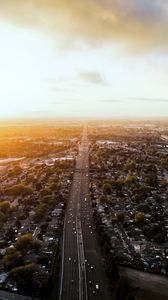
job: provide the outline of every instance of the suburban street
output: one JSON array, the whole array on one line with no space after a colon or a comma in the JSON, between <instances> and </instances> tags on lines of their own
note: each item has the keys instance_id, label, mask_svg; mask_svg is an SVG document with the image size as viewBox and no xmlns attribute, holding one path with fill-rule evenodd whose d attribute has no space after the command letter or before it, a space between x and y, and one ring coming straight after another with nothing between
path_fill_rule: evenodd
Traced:
<instances>
[{"instance_id":1,"label":"suburban street","mask_svg":"<svg viewBox=\"0 0 168 300\"><path fill-rule=\"evenodd\" d=\"M77 300L98 299L102 299L102 297L107 300L111 299L106 276L102 263L102 260L99 247L96 236L96 232L93 223L91 210L89 202L88 193L89 167L88 162L88 153L89 149L87 137L87 129L85 126L83 133L81 144L79 146L79 153L76 162L76 168L74 176L69 201L66 212L64 223L62 254L62 264L60 288L59 300Z\"/></svg>"}]
</instances>

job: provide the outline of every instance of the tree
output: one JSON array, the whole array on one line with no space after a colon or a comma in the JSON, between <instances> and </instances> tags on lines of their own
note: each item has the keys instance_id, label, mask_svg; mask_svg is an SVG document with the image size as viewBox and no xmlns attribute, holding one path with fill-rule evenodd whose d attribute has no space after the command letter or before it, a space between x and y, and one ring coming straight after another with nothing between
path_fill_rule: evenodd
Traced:
<instances>
[{"instance_id":1,"label":"tree","mask_svg":"<svg viewBox=\"0 0 168 300\"><path fill-rule=\"evenodd\" d=\"M116 215L117 221L122 222L124 221L125 216L124 212L120 211L116 213Z\"/></svg>"},{"instance_id":2,"label":"tree","mask_svg":"<svg viewBox=\"0 0 168 300\"><path fill-rule=\"evenodd\" d=\"M103 186L103 193L106 194L111 194L112 190L111 184L107 183L106 182Z\"/></svg>"},{"instance_id":3,"label":"tree","mask_svg":"<svg viewBox=\"0 0 168 300\"><path fill-rule=\"evenodd\" d=\"M2 263L3 261L4 269L7 271L9 271L15 267L17 267L23 265L23 257L21 253L22 252L16 251L14 251L14 252L10 254L6 254L3 258Z\"/></svg>"},{"instance_id":4,"label":"tree","mask_svg":"<svg viewBox=\"0 0 168 300\"><path fill-rule=\"evenodd\" d=\"M126 163L124 167L125 172L126 171L130 171L128 170L132 171L135 171L136 167L136 162L133 160L129 158Z\"/></svg>"},{"instance_id":5,"label":"tree","mask_svg":"<svg viewBox=\"0 0 168 300\"><path fill-rule=\"evenodd\" d=\"M13 268L8 274L8 278L18 283L17 284L17 285L20 291L29 295L31 295L35 290L35 286L34 282L35 276L36 266L34 263L30 263L24 266L21 266Z\"/></svg>"},{"instance_id":6,"label":"tree","mask_svg":"<svg viewBox=\"0 0 168 300\"><path fill-rule=\"evenodd\" d=\"M39 222L46 213L48 211L48 207L46 203L40 203L36 208L34 219L36 222Z\"/></svg>"},{"instance_id":7,"label":"tree","mask_svg":"<svg viewBox=\"0 0 168 300\"><path fill-rule=\"evenodd\" d=\"M135 183L136 179L136 178L137 177L133 176L130 175L126 177L125 182L127 185L130 185Z\"/></svg>"},{"instance_id":8,"label":"tree","mask_svg":"<svg viewBox=\"0 0 168 300\"><path fill-rule=\"evenodd\" d=\"M147 186L156 187L158 187L158 178L156 174L147 174L149 175L145 177L144 181Z\"/></svg>"},{"instance_id":9,"label":"tree","mask_svg":"<svg viewBox=\"0 0 168 300\"><path fill-rule=\"evenodd\" d=\"M51 189L53 191L57 190L58 186L58 184L54 182L50 184L49 189Z\"/></svg>"},{"instance_id":10,"label":"tree","mask_svg":"<svg viewBox=\"0 0 168 300\"><path fill-rule=\"evenodd\" d=\"M39 250L42 246L42 242L41 241L37 239L33 239L32 234L30 233L26 233L28 234L25 234L19 237L16 243L15 242L15 247L18 251L25 252L23 251L31 249L35 250Z\"/></svg>"},{"instance_id":11,"label":"tree","mask_svg":"<svg viewBox=\"0 0 168 300\"><path fill-rule=\"evenodd\" d=\"M5 255L9 255L15 253L16 251L16 249L13 245L5 249Z\"/></svg>"},{"instance_id":12,"label":"tree","mask_svg":"<svg viewBox=\"0 0 168 300\"><path fill-rule=\"evenodd\" d=\"M140 203L142 204L139 204L137 208L138 208L139 211L145 212L149 212L150 211L150 207L149 204L145 203Z\"/></svg>"},{"instance_id":13,"label":"tree","mask_svg":"<svg viewBox=\"0 0 168 300\"><path fill-rule=\"evenodd\" d=\"M142 185L133 189L133 195L139 194L137 195L139 195L141 199L139 200L145 200L148 196L150 189L150 188L144 185Z\"/></svg>"},{"instance_id":14,"label":"tree","mask_svg":"<svg viewBox=\"0 0 168 300\"><path fill-rule=\"evenodd\" d=\"M25 250L29 247L32 240L32 234L30 233L26 233L28 234L25 234L19 237L16 242L15 245L16 249L21 251Z\"/></svg>"},{"instance_id":15,"label":"tree","mask_svg":"<svg viewBox=\"0 0 168 300\"><path fill-rule=\"evenodd\" d=\"M0 202L0 212L4 213L5 214L9 211L10 205L9 201L4 201Z\"/></svg>"},{"instance_id":16,"label":"tree","mask_svg":"<svg viewBox=\"0 0 168 300\"><path fill-rule=\"evenodd\" d=\"M36 251L39 251L41 249L42 245L42 241L38 239L34 240L32 240L31 244L31 248Z\"/></svg>"},{"instance_id":17,"label":"tree","mask_svg":"<svg viewBox=\"0 0 168 300\"><path fill-rule=\"evenodd\" d=\"M163 157L162 157L159 162L160 166L164 169L168 170L168 156L166 157L167 156Z\"/></svg>"},{"instance_id":18,"label":"tree","mask_svg":"<svg viewBox=\"0 0 168 300\"><path fill-rule=\"evenodd\" d=\"M9 176L16 176L20 174L21 174L22 170L22 168L18 165L16 165L13 169L9 170L8 175Z\"/></svg>"},{"instance_id":19,"label":"tree","mask_svg":"<svg viewBox=\"0 0 168 300\"><path fill-rule=\"evenodd\" d=\"M48 188L44 188L46 189L42 189L40 192L41 197L42 196L51 195L52 193L52 191Z\"/></svg>"},{"instance_id":20,"label":"tree","mask_svg":"<svg viewBox=\"0 0 168 300\"><path fill-rule=\"evenodd\" d=\"M143 212L139 212L135 214L134 218L134 222L138 224L140 224L144 222L145 220L145 214Z\"/></svg>"},{"instance_id":21,"label":"tree","mask_svg":"<svg viewBox=\"0 0 168 300\"><path fill-rule=\"evenodd\" d=\"M11 187L5 189L5 193L10 196L20 196L20 195L24 196L31 195L33 192L32 188L28 186L22 184L19 184L15 185Z\"/></svg>"},{"instance_id":22,"label":"tree","mask_svg":"<svg viewBox=\"0 0 168 300\"><path fill-rule=\"evenodd\" d=\"M6 218L4 213L0 212L0 223L3 223L4 222Z\"/></svg>"},{"instance_id":23,"label":"tree","mask_svg":"<svg viewBox=\"0 0 168 300\"><path fill-rule=\"evenodd\" d=\"M142 199L141 194L137 194L137 193L133 195L131 199L132 199L133 202L137 203Z\"/></svg>"},{"instance_id":24,"label":"tree","mask_svg":"<svg viewBox=\"0 0 168 300\"><path fill-rule=\"evenodd\" d=\"M45 197L44 195L43 202L44 203L48 205L48 206L53 207L53 206L55 203L55 198L51 195L46 195Z\"/></svg>"},{"instance_id":25,"label":"tree","mask_svg":"<svg viewBox=\"0 0 168 300\"><path fill-rule=\"evenodd\" d=\"M40 191L42 189L42 185L41 182L37 182L35 186L37 191Z\"/></svg>"},{"instance_id":26,"label":"tree","mask_svg":"<svg viewBox=\"0 0 168 300\"><path fill-rule=\"evenodd\" d=\"M121 191L124 183L124 179L120 177L117 179L113 179L111 182L112 187L116 189L117 191Z\"/></svg>"}]
</instances>

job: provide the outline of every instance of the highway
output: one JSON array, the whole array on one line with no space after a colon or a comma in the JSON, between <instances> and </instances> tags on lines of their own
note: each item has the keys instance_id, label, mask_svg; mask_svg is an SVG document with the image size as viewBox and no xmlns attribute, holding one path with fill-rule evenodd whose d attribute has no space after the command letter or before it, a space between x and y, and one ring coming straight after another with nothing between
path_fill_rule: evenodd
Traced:
<instances>
[{"instance_id":1,"label":"highway","mask_svg":"<svg viewBox=\"0 0 168 300\"><path fill-rule=\"evenodd\" d=\"M102 259L96 235L96 231L93 224L91 209L88 196L89 166L88 160L89 148L87 136L87 128L84 126L81 143L79 146L79 153L76 162L76 168L74 174L69 200L67 206L64 222L62 250L62 259L61 274L60 287L59 300L81 300L102 299L102 297L106 300L112 299L111 298L109 291L107 278L102 263Z\"/></svg>"}]
</instances>

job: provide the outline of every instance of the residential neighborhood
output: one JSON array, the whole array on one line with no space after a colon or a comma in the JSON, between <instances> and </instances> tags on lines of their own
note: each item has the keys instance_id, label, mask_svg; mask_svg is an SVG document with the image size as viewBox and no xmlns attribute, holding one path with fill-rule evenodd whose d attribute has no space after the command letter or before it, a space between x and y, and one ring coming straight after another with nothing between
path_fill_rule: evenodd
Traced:
<instances>
[{"instance_id":1,"label":"residential neighborhood","mask_svg":"<svg viewBox=\"0 0 168 300\"><path fill-rule=\"evenodd\" d=\"M43 126L6 128L6 136L0 129L0 156L0 289L2 297L29 297L27 299L54 299L59 295L61 280L61 262L64 257L64 228L66 219L67 229L79 243L78 227L82 229L89 247L92 240L99 238L96 246L101 248L103 267L107 276L112 295L117 294L120 285L121 275L124 269L129 273L130 269L141 272L160 275L167 279L168 271L168 192L167 188L168 178L168 129L167 124L149 123L151 124L135 123L129 126L126 122L120 123L110 123L89 122L82 136L82 128L80 124L50 126L50 134L46 135L49 127ZM83 208L81 226L75 224L75 207L72 201L77 201L77 196ZM65 267L70 268L71 261L76 268L79 253L75 259L68 257L68 262L65 261ZM85 163L85 174L81 160L85 159L84 150L88 142L88 159ZM90 268L86 249L86 253L83 257L86 268ZM96 267L91 264L91 274ZM82 182L79 176L79 167L82 175ZM88 280L88 287L92 284L92 280ZM72 278L70 285L76 284ZM70 238L68 232L67 237L67 244ZM88 230L90 237L84 232ZM69 245L68 253L72 251ZM13 130L15 134L15 140L13 136ZM85 193L82 191L85 185Z\"/></svg>"},{"instance_id":2,"label":"residential neighborhood","mask_svg":"<svg viewBox=\"0 0 168 300\"><path fill-rule=\"evenodd\" d=\"M15 128L16 131L22 133L15 140L9 148L11 141L9 132L7 138L1 137L0 182L0 288L7 291L30 296L39 297L45 297L48 292L48 286L57 272L60 248L59 247L63 229L64 213L70 190L73 177L73 171L78 150L78 140L80 136L80 129L67 128L58 130L50 129L50 136L46 138L42 133L43 129L36 127L33 133L25 137L23 130ZM60 139L60 131L67 131ZM20 148L24 149L20 158ZM2 153L5 148L6 156ZM27 129L31 132L31 127ZM28 139L28 149L26 146Z\"/></svg>"},{"instance_id":3,"label":"residential neighborhood","mask_svg":"<svg viewBox=\"0 0 168 300\"><path fill-rule=\"evenodd\" d=\"M167 128L161 127L157 124L151 125L135 124L131 127L126 124L122 127L118 125L115 126L110 124L106 127L90 126L90 199L94 218L104 252L107 266L110 268L109 262L113 260L118 264L150 272L166 275L168 274L168 192L167 188L168 178L168 145L166 137L167 132Z\"/></svg>"}]
</instances>

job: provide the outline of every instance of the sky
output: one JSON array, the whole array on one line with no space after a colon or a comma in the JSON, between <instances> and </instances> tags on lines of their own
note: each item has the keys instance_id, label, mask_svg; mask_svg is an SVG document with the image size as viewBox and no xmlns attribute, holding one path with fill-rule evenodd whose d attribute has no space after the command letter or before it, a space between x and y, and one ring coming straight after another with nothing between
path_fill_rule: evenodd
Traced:
<instances>
[{"instance_id":1,"label":"sky","mask_svg":"<svg viewBox=\"0 0 168 300\"><path fill-rule=\"evenodd\" d=\"M0 0L0 119L17 118L139 118L168 117L168 0L87 0L83 1L75 0Z\"/></svg>"}]
</instances>

